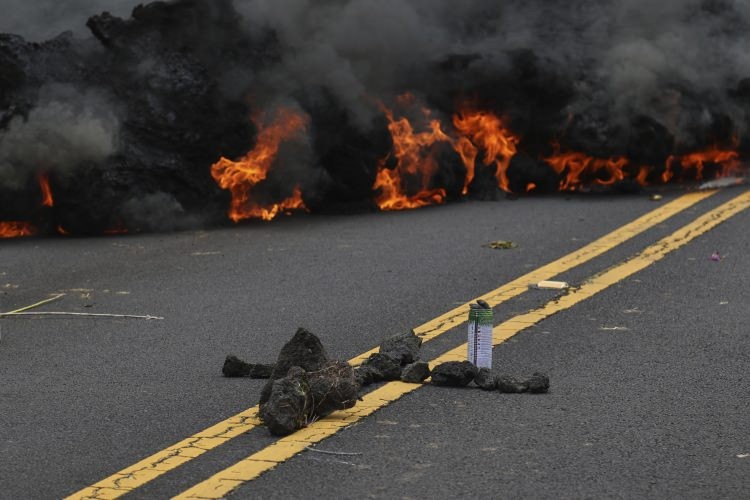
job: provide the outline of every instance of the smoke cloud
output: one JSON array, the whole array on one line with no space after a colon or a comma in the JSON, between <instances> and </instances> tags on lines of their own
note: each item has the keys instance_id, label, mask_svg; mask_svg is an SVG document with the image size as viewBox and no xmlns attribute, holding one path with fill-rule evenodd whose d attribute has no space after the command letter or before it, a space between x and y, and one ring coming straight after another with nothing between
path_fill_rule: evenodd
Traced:
<instances>
[{"instance_id":1,"label":"smoke cloud","mask_svg":"<svg viewBox=\"0 0 750 500\"><path fill-rule=\"evenodd\" d=\"M253 145L253 135L244 127L252 113L273 112L278 103L298 109L310 119L308 140L284 146L275 173L268 179L270 199L290 193L292 183L302 185L306 200L332 205L371 198L375 169L391 148L382 108L407 91L450 129L451 115L467 102L502 116L519 140L517 169L550 169L540 164L556 142L564 149L602 158L628 156L633 165L663 168L669 157L713 146L737 148L745 156L750 148L750 3L745 0L467 0L180 0L136 9L132 23L101 15L91 26L97 39L65 49L82 55L80 66L97 66L89 73L72 63L59 71L75 75L75 83L45 72L40 96L27 110L0 110L0 188L21 185L30 173L45 169L63 173L105 160L118 152L119 169L112 204L124 203L122 213L142 225L162 211L166 220L191 211L214 193L196 186L207 178L211 163L221 156L238 158ZM138 0L0 0L0 32L14 32L37 42L71 29L79 37L90 36L85 19L104 10L127 19ZM23 73L32 80L51 63L27 47L35 69ZM7 87L21 95L16 78L7 77ZM8 49L6 60L14 61L16 49ZM132 191L127 183L145 177ZM98 55L82 50L97 45ZM165 187L177 175L184 177Z\"/></svg>"},{"instance_id":2,"label":"smoke cloud","mask_svg":"<svg viewBox=\"0 0 750 500\"><path fill-rule=\"evenodd\" d=\"M69 85L51 84L41 88L37 105L26 117L18 116L12 119L6 131L0 135L0 185L9 188L20 188L32 174L53 172L65 176L84 166L101 162L117 151L119 122L108 99L96 90L81 91Z\"/></svg>"},{"instance_id":3,"label":"smoke cloud","mask_svg":"<svg viewBox=\"0 0 750 500\"><path fill-rule=\"evenodd\" d=\"M20 0L0 0L0 8L3 14L0 18L0 33L12 33L20 35L30 40L40 42L54 37L66 31L72 31L78 36L88 36L88 31L85 26L86 21L91 15L104 11L108 11L115 15L127 17L134 6L138 4L138 0L36 0L32 1Z\"/></svg>"}]
</instances>

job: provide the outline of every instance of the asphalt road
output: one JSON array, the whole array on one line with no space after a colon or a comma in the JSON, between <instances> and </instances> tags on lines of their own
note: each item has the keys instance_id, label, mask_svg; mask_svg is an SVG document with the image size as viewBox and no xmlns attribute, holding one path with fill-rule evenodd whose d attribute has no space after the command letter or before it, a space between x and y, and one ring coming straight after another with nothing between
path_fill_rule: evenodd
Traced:
<instances>
[{"instance_id":1,"label":"asphalt road","mask_svg":"<svg viewBox=\"0 0 750 500\"><path fill-rule=\"evenodd\" d=\"M155 315L165 320L55 317L7 317L0 320L0 498L59 498L80 490L194 433L256 404L263 381L223 378L219 370L230 352L250 361L271 362L299 325L319 334L332 358L348 359L377 345L383 337L403 332L580 247L681 195L675 190L656 203L644 195L557 197L463 203L408 212L330 216L306 216L205 231L83 239L26 239L0 242L0 310L9 311L63 292L64 298L36 310ZM737 498L750 496L750 338L748 334L750 210L746 210L645 269L571 308L546 319L495 348L493 364L501 371L522 375L539 370L549 373L553 387L547 395L508 395L477 390L423 387L317 446L347 456L305 451L237 490L234 498ZM135 490L126 498L163 498L177 494L275 441L260 427ZM741 187L721 192L597 258L560 276L574 285L620 262L743 191ZM497 322L545 304L558 293L532 290L496 309ZM465 341L463 326L424 346L423 353L428 359ZM482 245L500 239L519 243L515 250L493 250ZM723 255L720 263L708 259L715 249Z\"/></svg>"}]
</instances>

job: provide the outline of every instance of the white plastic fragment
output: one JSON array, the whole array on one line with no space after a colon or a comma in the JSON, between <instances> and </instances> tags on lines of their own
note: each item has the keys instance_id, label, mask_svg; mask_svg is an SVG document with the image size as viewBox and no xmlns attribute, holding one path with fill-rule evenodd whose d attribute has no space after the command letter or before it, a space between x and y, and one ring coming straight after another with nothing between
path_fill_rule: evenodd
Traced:
<instances>
[{"instance_id":1,"label":"white plastic fragment","mask_svg":"<svg viewBox=\"0 0 750 500\"><path fill-rule=\"evenodd\" d=\"M559 281L555 281L543 280L531 286L537 289L560 290L567 289L570 285L566 282Z\"/></svg>"}]
</instances>

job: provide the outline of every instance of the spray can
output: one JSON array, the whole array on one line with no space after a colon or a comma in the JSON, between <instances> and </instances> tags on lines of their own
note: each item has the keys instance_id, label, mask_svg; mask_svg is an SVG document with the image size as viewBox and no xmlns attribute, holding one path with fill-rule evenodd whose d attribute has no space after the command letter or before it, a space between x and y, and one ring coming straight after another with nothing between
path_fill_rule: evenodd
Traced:
<instances>
[{"instance_id":1,"label":"spray can","mask_svg":"<svg viewBox=\"0 0 750 500\"><path fill-rule=\"evenodd\" d=\"M470 305L468 328L468 360L478 367L491 369L492 363L492 340L493 318L493 311L486 302L482 301L479 303Z\"/></svg>"}]
</instances>

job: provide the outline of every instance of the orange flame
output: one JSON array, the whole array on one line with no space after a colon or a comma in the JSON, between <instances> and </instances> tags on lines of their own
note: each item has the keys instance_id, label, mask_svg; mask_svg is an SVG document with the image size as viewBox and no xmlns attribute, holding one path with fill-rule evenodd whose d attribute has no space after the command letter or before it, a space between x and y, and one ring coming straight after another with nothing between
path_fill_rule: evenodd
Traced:
<instances>
[{"instance_id":1,"label":"orange flame","mask_svg":"<svg viewBox=\"0 0 750 500\"><path fill-rule=\"evenodd\" d=\"M393 139L393 156L397 161L396 167L392 169L385 167L388 158L381 160L373 189L378 191L375 202L381 210L403 210L443 203L447 195L445 188L429 189L429 185L438 167L433 146L441 142L452 143L450 139L443 131L439 120L433 118L429 123L430 131L416 133L408 119L404 117L396 120L392 111L382 106L381 107L389 122L388 127ZM408 195L408 190L404 185L404 177L414 178L418 183L418 193ZM430 113L425 111L426 117Z\"/></svg>"},{"instance_id":2,"label":"orange flame","mask_svg":"<svg viewBox=\"0 0 750 500\"><path fill-rule=\"evenodd\" d=\"M48 207L54 207L54 202L48 176L45 172L37 175L37 179L42 193L42 205Z\"/></svg>"},{"instance_id":3,"label":"orange flame","mask_svg":"<svg viewBox=\"0 0 750 500\"><path fill-rule=\"evenodd\" d=\"M607 159L592 157L580 152L559 153L544 159L558 175L564 176L560 181L559 190L564 191L573 191L583 184L587 183L595 183L603 185L609 185L628 177L624 169L630 163L626 157L616 157ZM648 172L639 171L638 178L645 178ZM556 144L554 149L560 149Z\"/></svg>"},{"instance_id":4,"label":"orange flame","mask_svg":"<svg viewBox=\"0 0 750 500\"><path fill-rule=\"evenodd\" d=\"M9 221L11 222L0 222L0 238L12 238L32 236L36 234L36 228L27 222Z\"/></svg>"},{"instance_id":5,"label":"orange flame","mask_svg":"<svg viewBox=\"0 0 750 500\"><path fill-rule=\"evenodd\" d=\"M269 124L264 123L263 117L253 119L259 130L255 147L242 158L235 162L223 157L212 166L211 172L214 179L222 189L228 189L233 196L228 216L235 222L252 218L271 220L281 213L299 209L306 209L300 189L296 188L293 196L279 203L268 206L263 206L250 199L251 190L266 178L277 157L281 144L298 136L307 129L309 120L305 115L292 109L282 107L277 110L273 121Z\"/></svg>"},{"instance_id":6,"label":"orange flame","mask_svg":"<svg viewBox=\"0 0 750 500\"><path fill-rule=\"evenodd\" d=\"M301 190L298 186L294 188L293 195L279 203L275 203L268 206L262 206L249 202L245 206L243 219L250 218L261 219L265 221L271 221L281 213L289 214L295 211L302 210L307 210L306 206L303 200Z\"/></svg>"},{"instance_id":7,"label":"orange flame","mask_svg":"<svg viewBox=\"0 0 750 500\"><path fill-rule=\"evenodd\" d=\"M463 190L463 194L468 194L468 188L475 176L475 161L479 151L483 149L484 153L482 161L486 165L496 164L495 176L498 182L498 186L506 192L510 192L507 170L512 159L517 152L517 146L520 141L518 137L511 133L501 118L489 112L478 111L461 112L453 116L453 124L455 128L462 136L457 142L454 147L461 157L467 172Z\"/></svg>"},{"instance_id":8,"label":"orange flame","mask_svg":"<svg viewBox=\"0 0 750 500\"><path fill-rule=\"evenodd\" d=\"M737 151L720 149L716 147L713 147L700 151L692 153L679 157L671 156L667 159L666 168L662 176L662 181L667 182L673 178L674 174L672 170L672 165L677 160L683 169L689 169L695 172L694 178L697 180L703 180L703 171L706 164L715 164L720 166L720 170L717 174L717 177L725 177L737 174L741 167L741 162Z\"/></svg>"}]
</instances>

